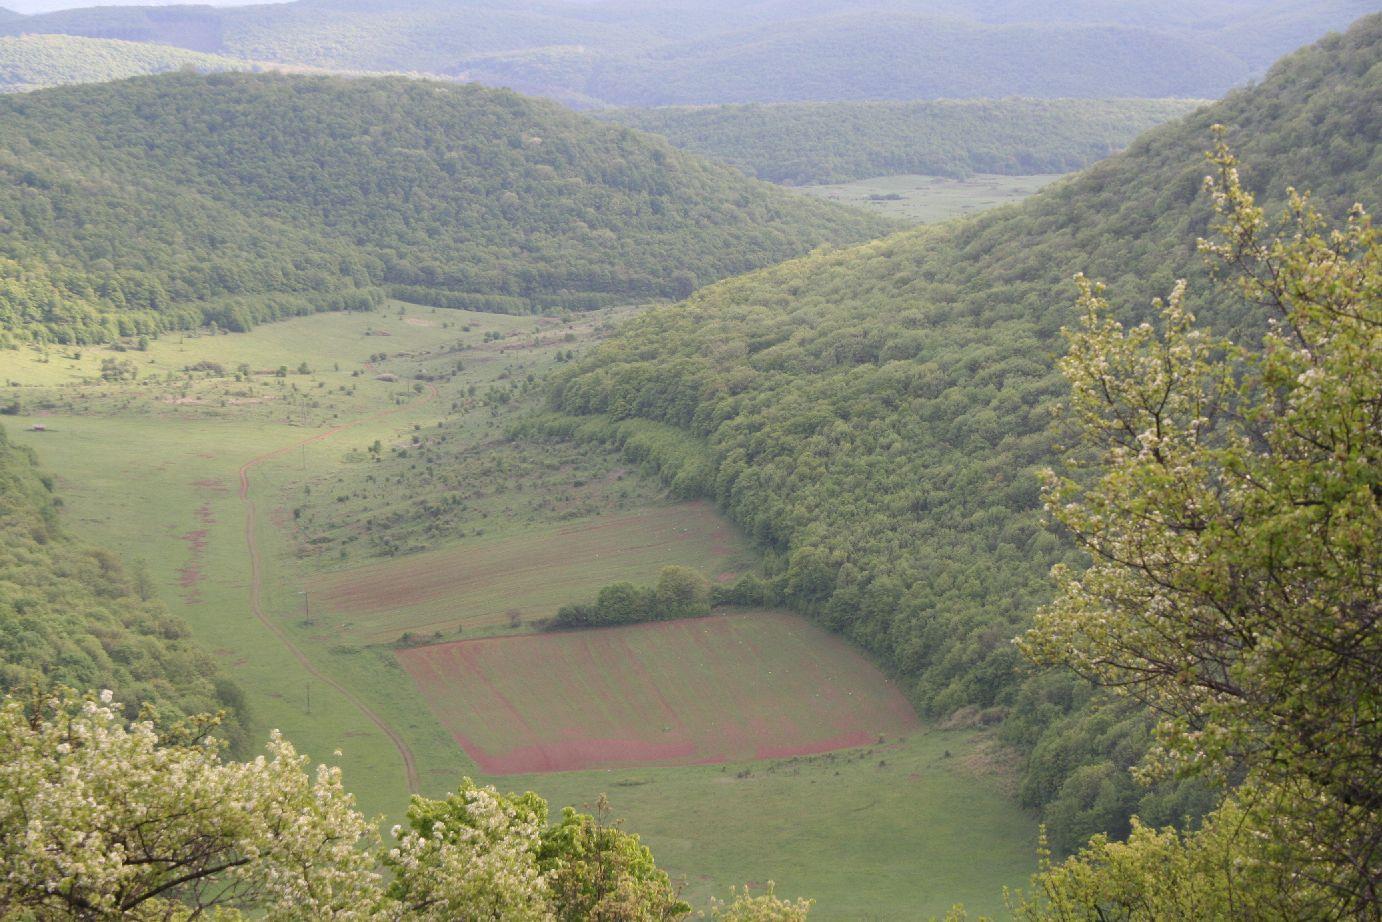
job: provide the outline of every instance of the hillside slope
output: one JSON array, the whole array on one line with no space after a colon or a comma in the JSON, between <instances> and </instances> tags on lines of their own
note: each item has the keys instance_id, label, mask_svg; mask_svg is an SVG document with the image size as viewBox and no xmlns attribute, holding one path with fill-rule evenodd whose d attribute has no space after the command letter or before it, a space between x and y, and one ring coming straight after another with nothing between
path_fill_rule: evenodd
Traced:
<instances>
[{"instance_id":1,"label":"hillside slope","mask_svg":"<svg viewBox=\"0 0 1382 922\"><path fill-rule=\"evenodd\" d=\"M0 691L24 690L50 683L63 683L82 690L112 689L136 713L141 704L157 704L164 719L228 710L225 735L238 742L243 731L242 694L191 640L186 626L170 616L161 604L142 595L140 577L127 571L112 553L75 542L61 527L62 501L53 494L53 480L36 468L32 452L12 444L0 427L0 601Z\"/></svg>"},{"instance_id":2,"label":"hillside slope","mask_svg":"<svg viewBox=\"0 0 1382 922\"><path fill-rule=\"evenodd\" d=\"M1177 0L1085 0L1075 3L1016 3L1009 0L894 0L812 0L808 2L706 0L565 2L561 0L369 0L300 0L240 7L101 7L62 11L0 23L0 32L57 33L167 44L204 52L332 69L442 73L578 103L632 105L973 96L1214 96L1257 75L1278 55L1374 9L1368 0L1217 0L1200 4Z\"/></svg>"},{"instance_id":3,"label":"hillside slope","mask_svg":"<svg viewBox=\"0 0 1382 922\"><path fill-rule=\"evenodd\" d=\"M0 37L0 92L21 92L67 84L99 82L187 69L202 73L238 70L258 72L270 68L266 65L227 56L201 53L166 45L109 39L61 35L28 34Z\"/></svg>"},{"instance_id":4,"label":"hillside slope","mask_svg":"<svg viewBox=\"0 0 1382 922\"><path fill-rule=\"evenodd\" d=\"M1062 173L1079 169L1124 147L1143 131L1191 111L1200 104L1190 100L1044 100L1004 99L845 103L812 103L608 110L595 116L663 136L677 147L725 162L758 179L797 185L839 183L883 175L922 174L963 178L975 173L1009 174Z\"/></svg>"},{"instance_id":5,"label":"hillside slope","mask_svg":"<svg viewBox=\"0 0 1382 922\"><path fill-rule=\"evenodd\" d=\"M7 329L38 325L61 339L99 338L212 320L235 329L259 319L326 306L365 306L382 291L445 305L520 311L552 303L580 307L616 299L684 295L701 284L808 252L822 243L853 243L877 236L892 226L864 213L807 200L676 150L659 139L584 119L554 105L495 90L394 78L358 79L246 74L175 74L0 98L0 255L17 263L0 271L0 290L56 285L71 310L47 310L40 294L0 301L0 322Z\"/></svg>"},{"instance_id":6,"label":"hillside slope","mask_svg":"<svg viewBox=\"0 0 1382 922\"><path fill-rule=\"evenodd\" d=\"M1078 565L1067 545L1040 525L1037 471L1054 459L1052 404L1065 390L1053 360L1062 350L1059 328L1072 319L1074 272L1104 279L1133 314L1183 276L1204 280L1194 241L1206 231L1210 207L1201 190L1213 123L1222 123L1246 165L1245 181L1278 202L1289 184L1308 189L1337 218L1356 200L1376 207L1382 196L1382 148L1376 116L1382 100L1382 14L1279 63L1264 82L1140 138L1130 149L1024 202L961 223L903 233L853 250L820 254L712 287L683 305L646 314L554 383L553 406L571 417L550 424L566 432L613 436L611 420L655 421L705 447L702 465L670 463L664 474L714 497L745 529L779 555L772 593L874 650L907 679L920 706L938 718L986 709L985 721L1008 715L1007 735L1034 755L1022 782L1024 801L1047 806L1058 845L1119 825L1134 808L1159 821L1176 821L1180 802L1141 803L1124 770L1145 745L1146 725L1133 714L1086 711L1083 686L1057 676L1028 680L1010 640L1049 594L1048 569L1062 559ZM1250 329L1257 321L1252 306L1200 300L1194 308L1214 326Z\"/></svg>"}]
</instances>

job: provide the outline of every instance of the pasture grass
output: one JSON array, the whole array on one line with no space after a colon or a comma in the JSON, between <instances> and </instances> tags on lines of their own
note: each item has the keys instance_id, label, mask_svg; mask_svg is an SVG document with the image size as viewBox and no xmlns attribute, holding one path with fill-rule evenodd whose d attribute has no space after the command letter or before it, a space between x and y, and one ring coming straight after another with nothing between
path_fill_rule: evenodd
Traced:
<instances>
[{"instance_id":1,"label":"pasture grass","mask_svg":"<svg viewBox=\"0 0 1382 922\"><path fill-rule=\"evenodd\" d=\"M942 916L955 903L964 903L972 915L1000 916L1003 886L1023 886L1035 868L1036 831L1034 822L995 786L987 760L990 752L980 738L962 731L934 731L887 739L885 744L797 758L705 766L577 772L487 779L506 791L536 790L552 802L591 806L599 793L607 793L615 813L651 847L659 862L685 883L688 900L702 906L713 896L724 898L730 884L776 882L779 894L815 898L812 920L921 920Z\"/></svg>"},{"instance_id":2,"label":"pasture grass","mask_svg":"<svg viewBox=\"0 0 1382 922\"><path fill-rule=\"evenodd\" d=\"M305 616L303 589L399 566L425 552L490 555L486 568L500 578L503 556L568 545L552 569L498 591L479 584L438 604L459 628L469 612L518 609L533 616L558 600L545 583L566 579L573 593L617 575L637 580L667 562L737 572L757 565L737 534L705 506L672 503L654 480L597 447L515 441L504 435L512 420L541 397L536 382L564 359L598 342L627 309L563 319L501 316L393 304L376 313L319 315L263 326L248 334L168 334L142 351L47 346L0 352L0 406L19 401L19 414L0 418L15 441L32 446L59 484L68 529L146 569L161 596L247 692L254 737L277 727L311 756L341 765L364 810L397 819L406 805L404 775L395 745L343 697L309 674L249 610L245 510L237 491L240 466L270 452L280 453L250 471L264 572L264 608L322 674L352 690L396 729L416 757L424 794L441 795L466 773L510 789L532 787L557 804L590 804L603 791L672 871L690 875L688 894L697 902L736 883L776 878L784 891L819 897L818 919L911 918L943 910L952 898L996 910L1001 885L1020 882L1031 867L1034 825L983 771L966 768L975 743L962 733L918 733L898 742L806 758L725 766L653 767L485 778L432 712L384 640L395 627L344 633L325 607ZM626 539L591 551L597 524L644 517L692 536L651 549ZM135 380L102 381L102 360L133 364ZM509 629L483 614L465 636Z\"/></svg>"},{"instance_id":3,"label":"pasture grass","mask_svg":"<svg viewBox=\"0 0 1382 922\"><path fill-rule=\"evenodd\" d=\"M421 637L435 633L475 636L521 629L553 615L562 604L593 597L600 587L622 580L651 585L669 561L696 568L713 577L728 581L757 561L743 536L706 502L686 502L576 519L557 525L534 524L520 529L462 539L442 549L330 573L306 581L319 618L340 638L366 643L393 643L403 632Z\"/></svg>"},{"instance_id":4,"label":"pasture grass","mask_svg":"<svg viewBox=\"0 0 1382 922\"><path fill-rule=\"evenodd\" d=\"M843 184L799 187L797 191L838 203L864 208L885 216L915 224L930 224L968 215L1019 201L1033 194L1064 174L1017 175L977 174L964 180L937 176L906 174L865 179Z\"/></svg>"}]
</instances>

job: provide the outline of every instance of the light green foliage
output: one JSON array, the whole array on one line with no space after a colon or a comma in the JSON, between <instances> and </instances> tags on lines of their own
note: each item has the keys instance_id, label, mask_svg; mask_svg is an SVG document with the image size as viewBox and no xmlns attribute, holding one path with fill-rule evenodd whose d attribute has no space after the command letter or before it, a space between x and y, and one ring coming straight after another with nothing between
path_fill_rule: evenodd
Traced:
<instances>
[{"instance_id":1,"label":"light green foliage","mask_svg":"<svg viewBox=\"0 0 1382 922\"><path fill-rule=\"evenodd\" d=\"M833 103L797 103L611 110L597 115L630 127L662 135L678 147L727 163L758 179L794 185L841 183L884 175L923 174L963 179L975 173L1018 175L1071 172L1124 147L1140 133L1190 111L1200 103L1190 100L1003 99Z\"/></svg>"},{"instance_id":2,"label":"light green foliage","mask_svg":"<svg viewBox=\"0 0 1382 922\"><path fill-rule=\"evenodd\" d=\"M566 809L559 824L547 826L547 803L533 793L507 797L468 781L442 801L415 797L405 826L394 827L392 845L383 851L373 824L357 811L337 769L311 763L275 732L267 754L248 762L226 761L206 734L211 722L199 718L160 736L149 721L124 721L110 691L84 701L66 690L28 700L12 695L0 703L0 916L17 921L36 918L239 919L241 909L270 920L527 920L531 922L660 922L685 918L691 911L638 838L605 821L603 799L600 819ZM800 916L744 915L734 919L794 919Z\"/></svg>"},{"instance_id":3,"label":"light green foliage","mask_svg":"<svg viewBox=\"0 0 1382 922\"><path fill-rule=\"evenodd\" d=\"M718 922L802 922L807 918L812 904L810 900L800 899L793 901L785 900L776 896L774 883L769 882L763 895L754 896L747 886L741 891L734 891L732 901L726 904L718 901L713 902L710 917Z\"/></svg>"},{"instance_id":4,"label":"light green foliage","mask_svg":"<svg viewBox=\"0 0 1382 922\"><path fill-rule=\"evenodd\" d=\"M1048 575L1054 563L1081 564L1071 544L1041 527L1038 471L1052 462L1061 436L1050 411L1067 387L1053 364L1069 312L1069 277L1082 270L1120 285L1119 316L1137 316L1178 277L1204 278L1195 244L1212 212L1201 194L1211 124L1227 123L1253 185L1281 195L1288 184L1308 185L1333 215L1357 201L1382 200L1382 149L1354 113L1378 98L1382 16L1371 16L1349 31L1286 59L1263 83L1139 139L1126 151L1017 205L949 226L906 232L850 251L819 254L709 288L676 309L650 311L554 380L552 404L568 414L667 426L710 458L709 494L751 535L772 550L765 567L775 597L830 624L888 660L923 709L934 715L1004 720L1003 735L1029 754L1022 799L1033 808L1066 798L1065 816L1106 819L1153 795L1169 823L1203 798L1192 790L1178 807L1159 792L1140 791L1127 772L1147 745L1146 714L1088 715L1113 704L1075 682L1027 677L1012 642L1051 593ZM1267 319L1239 299L1205 306L1219 330L1260 330ZM1063 790L1072 773L1086 763L1101 766L1098 784L1085 775ZM1099 828L1052 830L1071 846Z\"/></svg>"},{"instance_id":5,"label":"light green foliage","mask_svg":"<svg viewBox=\"0 0 1382 922\"><path fill-rule=\"evenodd\" d=\"M459 791L443 801L427 801L416 797L408 815L409 827L394 827L396 843L386 856L385 865L396 876L387 893L402 906L402 918L441 921L460 918L541 922L555 918L546 880L537 860L541 829L546 817L546 804L533 794L518 799L504 798L491 788L479 788L467 780Z\"/></svg>"},{"instance_id":6,"label":"light green foliage","mask_svg":"<svg viewBox=\"0 0 1382 922\"><path fill-rule=\"evenodd\" d=\"M367 919L375 905L378 885L371 855L357 846L373 841L373 827L354 808L354 799L342 789L339 772L320 765L314 773L286 739L274 734L265 755L246 763L224 761L196 723L161 738L149 721L125 722L109 691L84 702L68 692L26 700L12 695L0 703L0 913L7 918L188 918L197 910L255 905L270 919Z\"/></svg>"},{"instance_id":7,"label":"light green foliage","mask_svg":"<svg viewBox=\"0 0 1382 922\"><path fill-rule=\"evenodd\" d=\"M553 105L482 87L409 80L226 74L174 74L5 97L0 104L0 325L8 337L88 343L207 324L238 332L264 320L321 310L370 310L385 292L428 304L519 313L558 308L589 309L632 297L685 296L697 285L808 251L824 243L858 242L886 229L888 223L862 213L800 198L674 150L658 139L580 118Z\"/></svg>"},{"instance_id":8,"label":"light green foliage","mask_svg":"<svg viewBox=\"0 0 1382 922\"><path fill-rule=\"evenodd\" d=\"M603 796L596 802L597 815L578 814L572 807L565 808L560 822L543 833L539 855L541 866L548 871L559 918L565 922L621 922L625 920L652 922L685 918L691 911L690 905L681 900L667 874L655 865L652 853L637 837L608 822L609 805Z\"/></svg>"},{"instance_id":9,"label":"light green foliage","mask_svg":"<svg viewBox=\"0 0 1382 922\"><path fill-rule=\"evenodd\" d=\"M1082 322L1060 367L1071 385L1070 416L1093 460L1074 453L1071 476L1046 475L1045 508L1094 559L1087 571L1059 571L1060 595L1041 611L1022 644L1030 656L1056 663L1152 705L1161 718L1151 771L1205 774L1225 782L1248 779L1241 800L1242 849L1342 912L1376 908L1382 820L1382 735L1378 724L1382 552L1382 248L1366 214L1356 208L1345 227L1331 232L1305 198L1292 195L1287 226L1275 231L1241 184L1238 162L1221 143L1214 156L1219 174L1211 185L1220 219L1204 249L1233 273L1233 291L1269 312L1261 342L1212 336L1186 308L1184 282L1160 306L1160 323L1125 327L1113 319L1098 286L1083 280Z\"/></svg>"},{"instance_id":10,"label":"light green foliage","mask_svg":"<svg viewBox=\"0 0 1382 922\"><path fill-rule=\"evenodd\" d=\"M1319 889L1274 862L1261 860L1274 849L1255 841L1248 812L1236 801L1230 801L1205 820L1204 825L1192 833L1146 826L1134 819L1128 840L1119 843L1100 833L1065 862L1054 864L1044 856L1041 871L1033 878L1029 890L1009 895L1013 916L1026 922L1164 922L1168 920L1227 920L1246 919L1297 922L1304 919L1345 917L1321 910Z\"/></svg>"},{"instance_id":11,"label":"light green foliage","mask_svg":"<svg viewBox=\"0 0 1382 922\"><path fill-rule=\"evenodd\" d=\"M548 826L548 804L535 793L501 795L466 778L456 792L439 801L415 796L408 812L408 826L394 829L398 843L384 863L398 874L388 893L408 909L409 918L553 919L562 922L659 922L687 917L692 908L680 900L666 873L658 869L648 848L635 836L608 822L608 804L601 796L596 817L565 808L558 823Z\"/></svg>"}]
</instances>

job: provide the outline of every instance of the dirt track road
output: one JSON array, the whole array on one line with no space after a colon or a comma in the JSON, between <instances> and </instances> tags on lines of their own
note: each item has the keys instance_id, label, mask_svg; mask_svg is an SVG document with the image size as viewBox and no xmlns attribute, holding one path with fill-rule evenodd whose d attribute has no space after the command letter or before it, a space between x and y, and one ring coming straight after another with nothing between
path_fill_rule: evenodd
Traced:
<instances>
[{"instance_id":1,"label":"dirt track road","mask_svg":"<svg viewBox=\"0 0 1382 922\"><path fill-rule=\"evenodd\" d=\"M262 606L262 556L256 533L257 525L257 508L250 492L250 474L254 468L306 445L327 439L341 432L421 405L437 398L439 393L435 386L429 384L427 393L408 404L374 413L324 431L310 437L252 458L239 468L239 496L245 509L245 537L250 559L249 603L254 617L273 634L305 671L343 697L391 740L401 759L409 792L415 794L419 792L419 779L414 755L400 733L357 695L337 681L320 671L291 639L281 624L268 616Z\"/></svg>"}]
</instances>

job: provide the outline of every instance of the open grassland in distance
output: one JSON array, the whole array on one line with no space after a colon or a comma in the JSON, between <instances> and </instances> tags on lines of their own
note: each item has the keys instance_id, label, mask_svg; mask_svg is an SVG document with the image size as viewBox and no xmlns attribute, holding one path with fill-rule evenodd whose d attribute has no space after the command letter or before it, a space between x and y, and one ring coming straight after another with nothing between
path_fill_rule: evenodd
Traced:
<instances>
[{"instance_id":1,"label":"open grassland in distance","mask_svg":"<svg viewBox=\"0 0 1382 922\"><path fill-rule=\"evenodd\" d=\"M840 184L800 187L799 192L835 202L868 209L884 216L914 224L931 224L1018 202L1060 178L1062 174L1009 175L977 174L965 179L922 175L884 176Z\"/></svg>"}]
</instances>

